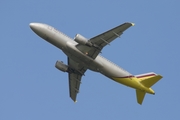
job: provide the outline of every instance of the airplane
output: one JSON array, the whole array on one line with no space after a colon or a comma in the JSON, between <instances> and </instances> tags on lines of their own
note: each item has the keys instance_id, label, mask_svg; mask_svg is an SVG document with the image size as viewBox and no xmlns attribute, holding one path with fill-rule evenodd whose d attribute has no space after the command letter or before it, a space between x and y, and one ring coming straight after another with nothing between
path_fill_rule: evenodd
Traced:
<instances>
[{"instance_id":1,"label":"airplane","mask_svg":"<svg viewBox=\"0 0 180 120\"><path fill-rule=\"evenodd\" d=\"M126 86L130 87L135 89L136 91L137 102L141 105L143 101L146 93L152 94L156 94L155 93L151 87L152 86L162 78L162 76L153 72L137 75L133 75L115 64L101 55L100 54L102 50L105 46L110 44L112 41L121 36L123 32L127 29L132 26L134 26L134 23L128 22L126 22L103 33L89 39L88 39L83 36L79 34L75 34L77 35L73 39L51 26L46 24L40 23L30 23L29 25L32 30L39 36L43 39L55 46L64 52L67 56L67 65L63 63L64 62L58 60L55 65L56 68L63 72L67 72L68 73L69 83L69 93L71 98L75 103L76 101L77 93L79 93L80 83L81 85L81 79L87 69L97 72L98 72L111 79Z\"/></svg>"}]
</instances>

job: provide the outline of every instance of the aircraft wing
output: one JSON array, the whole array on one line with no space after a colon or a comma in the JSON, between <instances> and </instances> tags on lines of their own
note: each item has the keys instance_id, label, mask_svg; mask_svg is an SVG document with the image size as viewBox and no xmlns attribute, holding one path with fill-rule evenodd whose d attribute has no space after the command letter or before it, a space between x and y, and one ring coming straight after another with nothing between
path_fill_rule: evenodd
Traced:
<instances>
[{"instance_id":1,"label":"aircraft wing","mask_svg":"<svg viewBox=\"0 0 180 120\"><path fill-rule=\"evenodd\" d=\"M68 65L73 69L72 72L68 73L69 77L69 90L71 99L75 102L76 102L76 98L77 94L79 91L80 86L81 82L81 78L83 74L84 76L84 74L87 69L87 67L86 69L83 65L76 62L69 58L68 59Z\"/></svg>"},{"instance_id":2,"label":"aircraft wing","mask_svg":"<svg viewBox=\"0 0 180 120\"><path fill-rule=\"evenodd\" d=\"M104 46L108 45L111 42L118 37L120 37L123 32L127 29L132 26L134 26L134 24L132 23L126 23L122 24L110 30L96 36L88 40L88 42L92 43L93 45L93 47L91 47L84 45L78 44L77 47L78 49L84 53L85 53L90 57L94 59L95 59L98 54L100 53Z\"/></svg>"}]
</instances>

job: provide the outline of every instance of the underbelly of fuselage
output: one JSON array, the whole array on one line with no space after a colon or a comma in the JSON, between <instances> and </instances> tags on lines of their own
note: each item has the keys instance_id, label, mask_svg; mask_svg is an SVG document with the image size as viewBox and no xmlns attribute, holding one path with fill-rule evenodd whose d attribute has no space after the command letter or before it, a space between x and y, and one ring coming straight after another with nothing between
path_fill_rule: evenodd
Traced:
<instances>
[{"instance_id":1,"label":"underbelly of fuselage","mask_svg":"<svg viewBox=\"0 0 180 120\"><path fill-rule=\"evenodd\" d=\"M138 81L136 77L130 76L129 77L125 77L119 78L121 77L117 78L119 77L115 78L112 78L113 80L126 86L137 89L137 88L141 88L142 87L140 83Z\"/></svg>"},{"instance_id":2,"label":"underbelly of fuselage","mask_svg":"<svg viewBox=\"0 0 180 120\"><path fill-rule=\"evenodd\" d=\"M138 89L146 91L144 87L139 81L138 78L137 78L133 76L129 73L119 68L111 66L109 65L113 65L112 64L105 62L103 58L98 57L98 59L93 59L88 56L77 49L76 46L71 43L67 43L66 49L62 51L71 59L80 64L93 71L99 72L104 75L117 82L129 87L136 89Z\"/></svg>"},{"instance_id":3,"label":"underbelly of fuselage","mask_svg":"<svg viewBox=\"0 0 180 120\"><path fill-rule=\"evenodd\" d=\"M96 59L93 59L88 56L80 51L71 43L68 43L67 41L66 49L62 51L69 57L69 58L80 64L81 64L86 67L86 68L91 70L94 71L98 72L101 66L102 65L94 60Z\"/></svg>"}]
</instances>

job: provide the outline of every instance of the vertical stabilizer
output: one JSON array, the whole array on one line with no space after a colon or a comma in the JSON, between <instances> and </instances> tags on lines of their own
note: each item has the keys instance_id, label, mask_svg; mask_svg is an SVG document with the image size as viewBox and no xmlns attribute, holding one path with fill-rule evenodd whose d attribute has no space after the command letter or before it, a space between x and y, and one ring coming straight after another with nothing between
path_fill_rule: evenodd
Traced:
<instances>
[{"instance_id":1,"label":"vertical stabilizer","mask_svg":"<svg viewBox=\"0 0 180 120\"><path fill-rule=\"evenodd\" d=\"M143 101L145 96L146 92L136 89L137 102L140 104L142 104Z\"/></svg>"}]
</instances>

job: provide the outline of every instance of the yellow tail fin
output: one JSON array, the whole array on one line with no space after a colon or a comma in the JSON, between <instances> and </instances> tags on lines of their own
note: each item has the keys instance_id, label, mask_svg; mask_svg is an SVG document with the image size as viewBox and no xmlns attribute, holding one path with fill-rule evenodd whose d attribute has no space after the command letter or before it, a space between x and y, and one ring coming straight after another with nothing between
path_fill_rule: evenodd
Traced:
<instances>
[{"instance_id":1,"label":"yellow tail fin","mask_svg":"<svg viewBox=\"0 0 180 120\"><path fill-rule=\"evenodd\" d=\"M140 104L142 104L143 101L145 96L146 92L136 89L137 102Z\"/></svg>"},{"instance_id":2,"label":"yellow tail fin","mask_svg":"<svg viewBox=\"0 0 180 120\"><path fill-rule=\"evenodd\" d=\"M160 75L156 75L149 78L145 79L144 79L140 81L141 83L142 84L146 87L150 88L152 86L162 78L162 76Z\"/></svg>"},{"instance_id":3,"label":"yellow tail fin","mask_svg":"<svg viewBox=\"0 0 180 120\"><path fill-rule=\"evenodd\" d=\"M147 90L151 90L149 91L153 93L152 94L154 93L151 91L153 91L150 87L152 86L162 78L162 76L160 75L154 74L156 73L150 72L152 73L147 73L139 75L134 76L137 78L138 78L139 82L143 85L145 86L143 87L147 87ZM136 90L137 102L140 104L142 104L144 98L147 91L137 90L139 89Z\"/></svg>"}]
</instances>

